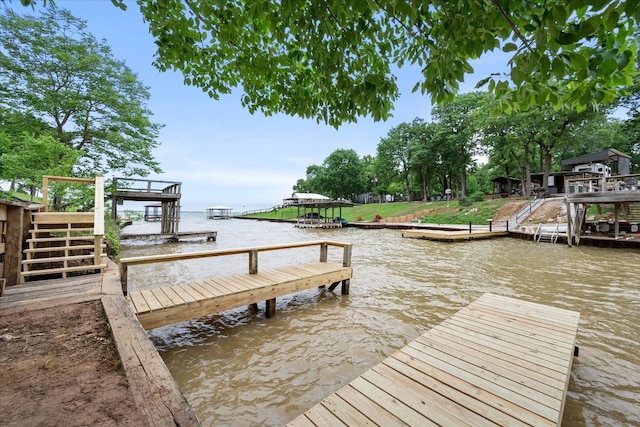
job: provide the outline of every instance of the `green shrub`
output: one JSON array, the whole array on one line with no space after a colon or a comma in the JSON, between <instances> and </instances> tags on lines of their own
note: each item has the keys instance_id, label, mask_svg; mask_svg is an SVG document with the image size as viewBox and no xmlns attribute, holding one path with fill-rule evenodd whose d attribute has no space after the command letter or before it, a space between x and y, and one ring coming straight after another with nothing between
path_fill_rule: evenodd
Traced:
<instances>
[{"instance_id":1,"label":"green shrub","mask_svg":"<svg viewBox=\"0 0 640 427\"><path fill-rule=\"evenodd\" d=\"M484 193L481 191L477 191L473 193L472 193L470 197L471 201L474 202L480 202L484 200Z\"/></svg>"},{"instance_id":2,"label":"green shrub","mask_svg":"<svg viewBox=\"0 0 640 427\"><path fill-rule=\"evenodd\" d=\"M112 259L116 258L119 254L120 248L120 229L116 223L111 218L110 214L105 214L105 233L106 247L107 255Z\"/></svg>"},{"instance_id":3,"label":"green shrub","mask_svg":"<svg viewBox=\"0 0 640 427\"><path fill-rule=\"evenodd\" d=\"M458 202L461 207L467 207L472 205L472 201L467 197L465 196L459 198Z\"/></svg>"}]
</instances>

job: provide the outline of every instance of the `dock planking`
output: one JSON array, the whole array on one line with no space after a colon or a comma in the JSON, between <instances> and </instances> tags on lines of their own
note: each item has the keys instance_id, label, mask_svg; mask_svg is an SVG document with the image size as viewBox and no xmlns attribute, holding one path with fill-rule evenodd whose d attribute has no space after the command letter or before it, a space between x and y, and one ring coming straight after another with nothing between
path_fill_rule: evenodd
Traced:
<instances>
[{"instance_id":1,"label":"dock planking","mask_svg":"<svg viewBox=\"0 0 640 427\"><path fill-rule=\"evenodd\" d=\"M290 427L313 425L448 425L557 426L561 424L574 352L580 313L492 294L484 294L477 300L392 355L289 423Z\"/></svg>"},{"instance_id":2,"label":"dock planking","mask_svg":"<svg viewBox=\"0 0 640 427\"><path fill-rule=\"evenodd\" d=\"M510 234L506 231L492 231L479 229L477 230L454 230L432 229L414 229L410 230L404 230L401 237L429 240L450 242L457 241L487 239L495 237L505 237Z\"/></svg>"},{"instance_id":3,"label":"dock planking","mask_svg":"<svg viewBox=\"0 0 640 427\"><path fill-rule=\"evenodd\" d=\"M236 255L245 253L249 255L249 273L203 279L195 282L176 284L130 292L126 298L144 329L151 329L201 317L246 305L252 305L262 301L267 301L267 318L275 312L275 298L289 294L321 286L331 285L328 290L333 290L337 284L342 284L342 294L348 294L350 280L352 276L352 269L350 265L351 244L338 242L316 241L272 246L145 257L121 259L121 278L123 291L127 294L127 272L129 266L157 262L166 262L214 256ZM258 252L298 248L308 246L320 246L320 261L290 265L258 272ZM335 246L343 248L343 263L327 262L328 246Z\"/></svg>"}]
</instances>

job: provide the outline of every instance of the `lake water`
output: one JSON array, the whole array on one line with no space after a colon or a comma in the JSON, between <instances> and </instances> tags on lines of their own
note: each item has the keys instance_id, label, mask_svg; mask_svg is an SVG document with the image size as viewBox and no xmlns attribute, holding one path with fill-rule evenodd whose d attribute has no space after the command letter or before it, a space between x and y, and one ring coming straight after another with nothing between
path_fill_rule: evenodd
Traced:
<instances>
[{"instance_id":1,"label":"lake water","mask_svg":"<svg viewBox=\"0 0 640 427\"><path fill-rule=\"evenodd\" d=\"M577 341L581 354L574 360L563 422L563 426L640 426L640 251L546 244L509 238L455 243L445 243L401 238L401 231L347 228L335 230L298 229L291 224L236 219L208 221L204 213L183 213L180 231L218 231L217 241L162 244L123 242L121 257L255 246L327 239L353 243L353 275L349 296L314 289L278 299L275 318L265 319L263 303L258 314L245 307L209 317L154 330L148 333L204 426L281 426L485 293L490 292L581 312ZM211 276L249 271L246 255L129 267L130 290L187 282ZM260 253L260 269L318 259L319 248L308 249ZM135 223L123 231L130 233L159 232L159 223ZM341 259L341 250L330 248L330 258Z\"/></svg>"}]
</instances>

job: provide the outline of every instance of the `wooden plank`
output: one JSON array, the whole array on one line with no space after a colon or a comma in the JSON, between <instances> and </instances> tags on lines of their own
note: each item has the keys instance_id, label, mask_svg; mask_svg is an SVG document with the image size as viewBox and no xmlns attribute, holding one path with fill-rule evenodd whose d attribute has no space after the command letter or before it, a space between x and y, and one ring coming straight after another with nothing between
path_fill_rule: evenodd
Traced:
<instances>
[{"instance_id":1,"label":"wooden plank","mask_svg":"<svg viewBox=\"0 0 640 427\"><path fill-rule=\"evenodd\" d=\"M374 384L405 404L439 425L448 426L453 425L490 426L495 424L470 411L464 411L457 402L449 401L437 393L431 391L409 378L383 364L379 364L362 375L363 378Z\"/></svg>"},{"instance_id":2,"label":"wooden plank","mask_svg":"<svg viewBox=\"0 0 640 427\"><path fill-rule=\"evenodd\" d=\"M351 406L338 395L335 394L328 397L321 402L322 405L347 426L371 426L375 425L372 421L363 414Z\"/></svg>"},{"instance_id":3,"label":"wooden plank","mask_svg":"<svg viewBox=\"0 0 640 427\"><path fill-rule=\"evenodd\" d=\"M531 336L527 333L518 334L518 333L507 329L501 328L499 324L483 323L481 319L466 318L462 316L455 316L455 318L448 319L446 324L462 328L471 331L486 335L487 331L491 331L491 336L500 340L506 343L512 343L517 345L521 348L526 348L535 351L539 354L544 354L553 359L562 356L571 345L571 343L563 342L556 339L554 343L544 339L544 335Z\"/></svg>"},{"instance_id":4,"label":"wooden plank","mask_svg":"<svg viewBox=\"0 0 640 427\"><path fill-rule=\"evenodd\" d=\"M504 426L557 425L561 422L567 390L579 318L580 314L560 309L556 318L554 308L486 294L369 370L334 394L343 400L332 400L334 405L345 404L345 408L333 408L334 413L351 413L355 409L379 425L393 425L394 418L412 425L500 425ZM545 320L555 328L545 333Z\"/></svg>"},{"instance_id":5,"label":"wooden plank","mask_svg":"<svg viewBox=\"0 0 640 427\"><path fill-rule=\"evenodd\" d=\"M445 345L440 344L430 340L429 344L424 344L424 339L419 342L426 347L434 350L450 363L465 368L470 372L479 369L492 375L494 379L501 378L508 378L509 380L522 386L530 388L557 399L562 397L563 390L559 389L557 380L550 384L542 381L537 381L524 374L519 372L517 364L518 359L512 358L505 359L499 358L490 359L488 364L487 360L480 357L476 357L476 353L472 348L468 348L468 352L458 352Z\"/></svg>"},{"instance_id":6,"label":"wooden plank","mask_svg":"<svg viewBox=\"0 0 640 427\"><path fill-rule=\"evenodd\" d=\"M303 290L318 287L320 285L350 278L352 274L352 267L342 267L339 271L306 277L284 283L270 284L254 289L247 288L212 299L207 299L198 293L198 300L193 294L198 292L185 284L172 286L173 290L181 296L189 304L178 307L166 307L160 312L141 311L137 310L139 319L143 326L148 329L192 319L254 303L271 299ZM227 278L216 278L215 282L219 288L221 283L230 288L232 282ZM237 286L241 286L237 282L233 282Z\"/></svg>"},{"instance_id":7,"label":"wooden plank","mask_svg":"<svg viewBox=\"0 0 640 427\"><path fill-rule=\"evenodd\" d=\"M227 294L228 294L229 290L222 284L215 279L211 278L210 279L206 279L204 282L212 292L216 293L219 296L223 296Z\"/></svg>"},{"instance_id":8,"label":"wooden plank","mask_svg":"<svg viewBox=\"0 0 640 427\"><path fill-rule=\"evenodd\" d=\"M204 300L205 298L187 284L178 284L171 287L186 301L189 302L195 302L200 300Z\"/></svg>"},{"instance_id":9,"label":"wooden plank","mask_svg":"<svg viewBox=\"0 0 640 427\"><path fill-rule=\"evenodd\" d=\"M537 425L547 421L531 412L523 413L522 408L512 403L460 379L425 362L412 356L401 349L382 363L403 372L424 386L429 388L450 400L500 425L512 426L529 425Z\"/></svg>"},{"instance_id":10,"label":"wooden plank","mask_svg":"<svg viewBox=\"0 0 640 427\"><path fill-rule=\"evenodd\" d=\"M162 304L156 297L152 291L148 289L143 290L139 292L145 300L147 304L151 311L159 310L163 308Z\"/></svg>"},{"instance_id":11,"label":"wooden plank","mask_svg":"<svg viewBox=\"0 0 640 427\"><path fill-rule=\"evenodd\" d=\"M369 382L362 377L358 377L350 383L350 386L371 400L375 402L406 425L421 426L429 427L432 426L437 426L437 424L422 415L401 401L388 394L383 390Z\"/></svg>"},{"instance_id":12,"label":"wooden plank","mask_svg":"<svg viewBox=\"0 0 640 427\"><path fill-rule=\"evenodd\" d=\"M173 426L178 425L188 427L200 426L197 416L190 406L152 343L121 296L114 295L102 297L105 313L108 319L119 357L126 374L128 386L131 390L136 405L147 418L149 426Z\"/></svg>"},{"instance_id":13,"label":"wooden plank","mask_svg":"<svg viewBox=\"0 0 640 427\"><path fill-rule=\"evenodd\" d=\"M128 297L129 301L133 304L134 310L136 314L144 313L146 312L150 312L151 310L143 296L140 292L131 292Z\"/></svg>"},{"instance_id":14,"label":"wooden plank","mask_svg":"<svg viewBox=\"0 0 640 427\"><path fill-rule=\"evenodd\" d=\"M322 405L317 405L312 408L306 413L306 417L316 426L333 426L338 427L346 425L337 418L332 412Z\"/></svg>"},{"instance_id":15,"label":"wooden plank","mask_svg":"<svg viewBox=\"0 0 640 427\"><path fill-rule=\"evenodd\" d=\"M173 305L174 306L178 306L188 303L171 287L164 287L160 289L167 295L167 296L171 301Z\"/></svg>"},{"instance_id":16,"label":"wooden plank","mask_svg":"<svg viewBox=\"0 0 640 427\"><path fill-rule=\"evenodd\" d=\"M383 408L375 402L356 390L349 384L348 384L335 393L350 405L365 414L371 419L375 421L374 425L379 425L387 427L405 426L407 425L395 416Z\"/></svg>"},{"instance_id":17,"label":"wooden plank","mask_svg":"<svg viewBox=\"0 0 640 427\"><path fill-rule=\"evenodd\" d=\"M485 346L475 344L471 346L459 339L455 336L444 332L432 330L428 337L420 337L415 340L428 345L443 345L460 354L465 354L474 351L473 356L481 363L490 363L509 368L517 369L524 375L536 381L545 381L551 384L561 385L565 379L563 373L520 358L514 362L513 358L507 357L502 353Z\"/></svg>"},{"instance_id":18,"label":"wooden plank","mask_svg":"<svg viewBox=\"0 0 640 427\"><path fill-rule=\"evenodd\" d=\"M154 288L150 289L150 291L153 295L156 300L160 303L162 308L172 306L173 304L171 300L164 292L162 288Z\"/></svg>"},{"instance_id":19,"label":"wooden plank","mask_svg":"<svg viewBox=\"0 0 640 427\"><path fill-rule=\"evenodd\" d=\"M512 357L521 359L544 367L558 372L562 372L562 367L552 361L549 361L537 358L535 355L531 355L519 352L518 346L505 346L500 343L490 339L491 338L477 334L468 334L456 328L447 328L439 325L433 328L437 331L455 336L459 340L466 341L470 347L477 346L483 346L499 353L503 353L507 357ZM417 341L422 340L419 337Z\"/></svg>"}]
</instances>

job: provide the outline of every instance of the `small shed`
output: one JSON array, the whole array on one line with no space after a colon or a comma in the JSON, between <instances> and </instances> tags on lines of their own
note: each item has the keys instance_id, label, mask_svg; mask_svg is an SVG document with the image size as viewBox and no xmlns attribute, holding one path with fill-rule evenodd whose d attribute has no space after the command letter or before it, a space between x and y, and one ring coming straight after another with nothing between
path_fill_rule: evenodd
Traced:
<instances>
[{"instance_id":1,"label":"small shed","mask_svg":"<svg viewBox=\"0 0 640 427\"><path fill-rule=\"evenodd\" d=\"M229 207L221 206L214 206L206 208L207 215L207 219L229 219L231 216L231 212L233 208Z\"/></svg>"},{"instance_id":2,"label":"small shed","mask_svg":"<svg viewBox=\"0 0 640 427\"><path fill-rule=\"evenodd\" d=\"M23 249L27 246L26 240L29 236L29 232L31 225L31 213L39 210L43 205L31 204L24 202L17 202L0 199L0 290L6 283L6 286L11 286L19 284Z\"/></svg>"},{"instance_id":3,"label":"small shed","mask_svg":"<svg viewBox=\"0 0 640 427\"><path fill-rule=\"evenodd\" d=\"M519 179L511 177L502 177L497 177L492 180L494 184L494 194L503 197L507 197L513 195L522 195L522 181Z\"/></svg>"}]
</instances>

